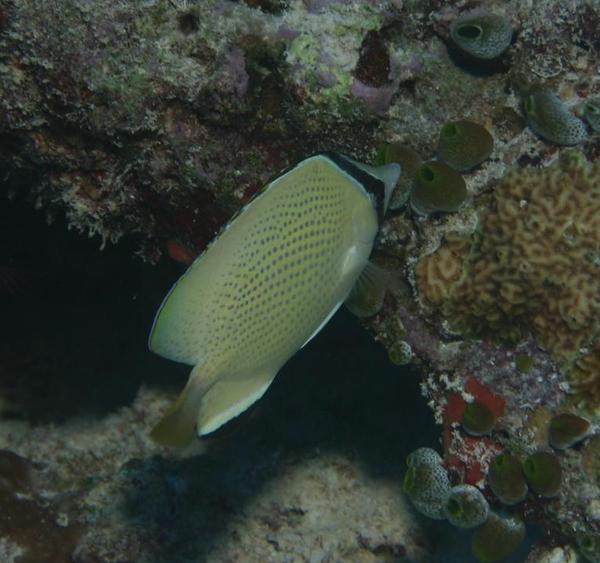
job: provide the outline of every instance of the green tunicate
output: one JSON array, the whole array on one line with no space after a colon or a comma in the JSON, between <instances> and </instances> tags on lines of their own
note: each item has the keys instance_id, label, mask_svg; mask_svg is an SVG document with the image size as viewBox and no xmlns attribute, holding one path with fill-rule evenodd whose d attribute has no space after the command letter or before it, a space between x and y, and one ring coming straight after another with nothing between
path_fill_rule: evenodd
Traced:
<instances>
[{"instance_id":1,"label":"green tunicate","mask_svg":"<svg viewBox=\"0 0 600 563\"><path fill-rule=\"evenodd\" d=\"M515 363L518 370L525 373L531 370L534 364L534 360L531 356L524 354L520 354L515 357Z\"/></svg>"},{"instance_id":2,"label":"green tunicate","mask_svg":"<svg viewBox=\"0 0 600 563\"><path fill-rule=\"evenodd\" d=\"M529 126L534 133L546 140L561 145L575 145L584 141L587 135L584 123L571 112L553 92L538 92L526 96L523 100L523 108L528 120Z\"/></svg>"},{"instance_id":3,"label":"green tunicate","mask_svg":"<svg viewBox=\"0 0 600 563\"><path fill-rule=\"evenodd\" d=\"M344 304L353 314L359 318L367 318L375 315L382 309L385 295L384 288L379 293L370 292L368 288L355 286L348 297Z\"/></svg>"},{"instance_id":4,"label":"green tunicate","mask_svg":"<svg viewBox=\"0 0 600 563\"><path fill-rule=\"evenodd\" d=\"M522 520L515 516L502 516L492 512L485 523L475 531L472 541L472 553L481 563L493 563L509 556L516 551L523 541L525 537L525 526Z\"/></svg>"},{"instance_id":5,"label":"green tunicate","mask_svg":"<svg viewBox=\"0 0 600 563\"><path fill-rule=\"evenodd\" d=\"M408 200L416 172L422 163L422 159L420 155L411 148L398 142L386 143L379 148L376 160L376 166L380 166L391 163L396 163L400 164L402 172L393 193L388 207L393 210L398 209L404 205Z\"/></svg>"},{"instance_id":6,"label":"green tunicate","mask_svg":"<svg viewBox=\"0 0 600 563\"><path fill-rule=\"evenodd\" d=\"M490 433L495 426L496 418L493 412L484 404L478 401L475 401L466 405L462 420L462 425L466 432L474 436L479 436Z\"/></svg>"},{"instance_id":7,"label":"green tunicate","mask_svg":"<svg viewBox=\"0 0 600 563\"><path fill-rule=\"evenodd\" d=\"M506 452L495 457L491 462L488 471L487 478L487 482L493 492L501 502L507 505L512 505L520 502L526 497L528 489L522 470L520 461L514 456Z\"/></svg>"},{"instance_id":8,"label":"green tunicate","mask_svg":"<svg viewBox=\"0 0 600 563\"><path fill-rule=\"evenodd\" d=\"M408 468L403 481L403 488L409 498L416 509L423 514L433 519L444 519L444 503L450 489L450 485L447 473L440 461L441 459L435 451L428 448L421 448L407 458Z\"/></svg>"},{"instance_id":9,"label":"green tunicate","mask_svg":"<svg viewBox=\"0 0 600 563\"><path fill-rule=\"evenodd\" d=\"M403 366L409 364L411 361L413 356L412 349L409 343L404 341L399 341L390 348L388 352L388 356L391 362L399 366Z\"/></svg>"},{"instance_id":10,"label":"green tunicate","mask_svg":"<svg viewBox=\"0 0 600 563\"><path fill-rule=\"evenodd\" d=\"M467 193L465 181L460 174L446 164L436 161L430 161L423 164L418 168L410 196L411 205L414 211L422 215L438 212L452 212L457 211L466 199Z\"/></svg>"},{"instance_id":11,"label":"green tunicate","mask_svg":"<svg viewBox=\"0 0 600 563\"><path fill-rule=\"evenodd\" d=\"M489 513L489 504L479 489L471 485L465 484L461 484L451 488L444 504L444 512L447 519L450 523L458 527L465 528L472 528L480 525L486 521Z\"/></svg>"},{"instance_id":12,"label":"green tunicate","mask_svg":"<svg viewBox=\"0 0 600 563\"><path fill-rule=\"evenodd\" d=\"M513 33L510 21L502 15L487 13L470 13L457 18L450 26L450 35L455 45L463 52L479 60L490 60L498 58L510 45Z\"/></svg>"},{"instance_id":13,"label":"green tunicate","mask_svg":"<svg viewBox=\"0 0 600 563\"><path fill-rule=\"evenodd\" d=\"M523 463L523 471L529 485L532 490L541 496L550 498L558 495L562 481L562 471L559 460L556 455L550 452L536 452L525 459Z\"/></svg>"},{"instance_id":14,"label":"green tunicate","mask_svg":"<svg viewBox=\"0 0 600 563\"><path fill-rule=\"evenodd\" d=\"M584 106L584 112L583 114L585 119L592 129L596 132L600 132L600 97L594 98L587 101Z\"/></svg>"},{"instance_id":15,"label":"green tunicate","mask_svg":"<svg viewBox=\"0 0 600 563\"><path fill-rule=\"evenodd\" d=\"M582 533L577 536L577 543L582 555L589 561L592 563L600 563L600 534L588 534Z\"/></svg>"},{"instance_id":16,"label":"green tunicate","mask_svg":"<svg viewBox=\"0 0 600 563\"><path fill-rule=\"evenodd\" d=\"M589 421L576 415L569 413L564 413L553 417L550 422L549 427L549 442L552 447L556 449L567 449L583 439L588 435L591 425Z\"/></svg>"},{"instance_id":17,"label":"green tunicate","mask_svg":"<svg viewBox=\"0 0 600 563\"><path fill-rule=\"evenodd\" d=\"M463 171L473 168L488 158L493 151L493 136L481 125L472 121L460 120L445 124L440 131L437 153L440 159L456 170Z\"/></svg>"}]
</instances>

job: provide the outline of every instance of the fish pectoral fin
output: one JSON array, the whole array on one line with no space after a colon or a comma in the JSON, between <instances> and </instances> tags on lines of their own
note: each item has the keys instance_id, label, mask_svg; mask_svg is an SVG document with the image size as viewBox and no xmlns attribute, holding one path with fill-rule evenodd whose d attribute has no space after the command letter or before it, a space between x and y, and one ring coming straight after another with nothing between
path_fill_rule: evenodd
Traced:
<instances>
[{"instance_id":1,"label":"fish pectoral fin","mask_svg":"<svg viewBox=\"0 0 600 563\"><path fill-rule=\"evenodd\" d=\"M196 429L199 436L208 434L216 430L229 421L242 413L263 396L278 371L272 372L260 372L256 374L232 377L224 377L216 382L206 393L203 398L198 416Z\"/></svg>"},{"instance_id":2,"label":"fish pectoral fin","mask_svg":"<svg viewBox=\"0 0 600 563\"><path fill-rule=\"evenodd\" d=\"M360 318L372 316L376 314L380 310L383 305L386 290L390 285L392 276L388 271L370 262L369 261L360 275L345 301L345 306L355 315Z\"/></svg>"},{"instance_id":3,"label":"fish pectoral fin","mask_svg":"<svg viewBox=\"0 0 600 563\"><path fill-rule=\"evenodd\" d=\"M200 375L201 363L195 366L185 387L177 399L167 410L161 419L154 427L151 432L151 438L156 442L162 445L176 447L185 447L194 439L197 418L202 400L209 386L204 378Z\"/></svg>"}]
</instances>

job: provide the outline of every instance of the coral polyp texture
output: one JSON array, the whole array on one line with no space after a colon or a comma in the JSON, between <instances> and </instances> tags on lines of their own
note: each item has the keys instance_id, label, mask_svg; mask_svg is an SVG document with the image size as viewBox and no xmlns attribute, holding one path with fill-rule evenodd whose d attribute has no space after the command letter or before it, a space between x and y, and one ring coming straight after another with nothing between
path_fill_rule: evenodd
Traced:
<instances>
[{"instance_id":1,"label":"coral polyp texture","mask_svg":"<svg viewBox=\"0 0 600 563\"><path fill-rule=\"evenodd\" d=\"M572 374L571 384L580 394L580 399L600 405L600 377L594 368L598 351L595 347L600 327L600 191L600 163L588 163L579 152L564 152L557 162L545 168L513 169L501 180L491 195L479 202L480 220L477 232L469 238L452 236L434 252L422 258L416 267L417 286L425 303L439 308L452 325L465 334L486 335L498 341L519 343L531 331L538 343Z\"/></svg>"}]
</instances>

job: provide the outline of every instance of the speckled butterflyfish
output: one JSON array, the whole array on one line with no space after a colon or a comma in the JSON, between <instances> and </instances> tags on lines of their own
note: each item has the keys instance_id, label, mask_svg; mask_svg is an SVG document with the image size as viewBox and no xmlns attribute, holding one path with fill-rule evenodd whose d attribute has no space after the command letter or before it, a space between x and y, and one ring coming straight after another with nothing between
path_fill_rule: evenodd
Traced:
<instances>
[{"instance_id":1,"label":"speckled butterflyfish","mask_svg":"<svg viewBox=\"0 0 600 563\"><path fill-rule=\"evenodd\" d=\"M165 298L155 318L149 340L150 349L161 356L194 366L183 392L153 429L152 436L159 443L177 446L187 445L193 438L195 430L199 436L209 434L245 410L263 395L284 363L323 327L349 295L355 283L367 265L380 222L400 174L400 165L390 164L376 168L361 164L343 155L327 152L314 155L289 168L274 179L225 227L204 253L194 261Z\"/></svg>"}]
</instances>

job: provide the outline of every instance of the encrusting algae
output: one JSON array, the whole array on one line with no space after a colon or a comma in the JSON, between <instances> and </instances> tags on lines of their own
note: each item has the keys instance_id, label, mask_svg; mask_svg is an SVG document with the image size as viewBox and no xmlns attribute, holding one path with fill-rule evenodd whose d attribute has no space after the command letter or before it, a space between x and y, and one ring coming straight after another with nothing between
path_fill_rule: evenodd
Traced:
<instances>
[{"instance_id":1,"label":"encrusting algae","mask_svg":"<svg viewBox=\"0 0 600 563\"><path fill-rule=\"evenodd\" d=\"M580 153L571 150L563 152L558 160L548 167L515 169L507 173L490 195L482 197L477 205L480 215L477 231L473 236L449 235L436 251L421 258L416 267L417 287L424 304L438 308L454 328L468 335L488 336L495 340L516 343L531 331L539 344L570 372L571 381L580 398L590 404L600 405L600 376L595 366L599 366L600 300L600 162L588 163ZM592 351L585 355L586 346Z\"/></svg>"}]
</instances>

